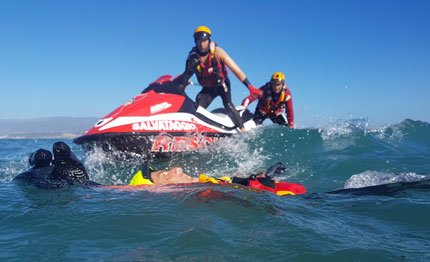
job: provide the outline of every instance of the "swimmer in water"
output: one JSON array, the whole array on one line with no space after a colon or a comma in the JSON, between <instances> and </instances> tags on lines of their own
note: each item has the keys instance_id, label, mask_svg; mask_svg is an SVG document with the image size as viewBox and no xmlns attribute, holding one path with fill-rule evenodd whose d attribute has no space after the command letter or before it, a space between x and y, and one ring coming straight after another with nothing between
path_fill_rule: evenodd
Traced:
<instances>
[{"instance_id":1,"label":"swimmer in water","mask_svg":"<svg viewBox=\"0 0 430 262\"><path fill-rule=\"evenodd\" d=\"M60 141L53 144L54 159L50 150L40 149L32 153L29 157L29 164L32 165L30 169L17 175L14 179L14 181L21 181L35 186L40 188L51 189L60 188L72 185L100 185L97 183L89 180L88 174L83 164L74 154L68 145Z\"/></svg>"},{"instance_id":2,"label":"swimmer in water","mask_svg":"<svg viewBox=\"0 0 430 262\"><path fill-rule=\"evenodd\" d=\"M28 170L17 175L14 179L16 181L22 181L40 188L49 189L61 188L74 185L93 186L99 186L104 187L101 184L91 181L85 168L81 161L75 156L68 145L63 142L56 142L53 146L54 159L51 152L45 149L40 149L32 153L29 158L29 162L32 167ZM193 177L183 172L182 168L177 167L167 170L161 170L157 171L150 166L149 162L145 162L139 170L133 177L130 183L131 186L146 185L180 184L187 183L233 183L269 191L279 195L288 195L303 194L307 192L302 185L285 182L278 182L269 177L273 174L283 172L285 169L281 163L276 164L266 170L261 170L245 177L240 177L236 176L232 177L226 176L218 178L214 178L204 175L200 175L199 178Z\"/></svg>"}]
</instances>

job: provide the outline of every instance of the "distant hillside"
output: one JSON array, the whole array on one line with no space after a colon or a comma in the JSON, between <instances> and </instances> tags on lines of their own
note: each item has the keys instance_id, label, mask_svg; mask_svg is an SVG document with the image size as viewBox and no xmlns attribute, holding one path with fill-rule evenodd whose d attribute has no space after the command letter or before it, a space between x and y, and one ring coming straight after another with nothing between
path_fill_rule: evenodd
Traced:
<instances>
[{"instance_id":1,"label":"distant hillside","mask_svg":"<svg viewBox=\"0 0 430 262\"><path fill-rule=\"evenodd\" d=\"M51 117L47 118L23 119L0 119L0 138L72 138L82 134L93 126L99 119L92 117L84 117L80 118L70 117Z\"/></svg>"}]
</instances>

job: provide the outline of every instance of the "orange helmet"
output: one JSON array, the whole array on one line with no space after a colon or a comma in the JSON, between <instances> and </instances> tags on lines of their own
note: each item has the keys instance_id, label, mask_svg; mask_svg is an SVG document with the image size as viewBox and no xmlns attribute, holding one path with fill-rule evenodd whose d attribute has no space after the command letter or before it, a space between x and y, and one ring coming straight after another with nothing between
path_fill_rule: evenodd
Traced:
<instances>
[{"instance_id":1,"label":"orange helmet","mask_svg":"<svg viewBox=\"0 0 430 262\"><path fill-rule=\"evenodd\" d=\"M273 74L271 78L271 82L275 84L279 83L284 84L285 79L285 75L284 74L280 72L277 72Z\"/></svg>"},{"instance_id":2,"label":"orange helmet","mask_svg":"<svg viewBox=\"0 0 430 262\"><path fill-rule=\"evenodd\" d=\"M195 31L193 36L194 36L195 41L200 40L204 40L209 39L210 41L211 36L211 32L209 28L205 26L199 26Z\"/></svg>"}]
</instances>

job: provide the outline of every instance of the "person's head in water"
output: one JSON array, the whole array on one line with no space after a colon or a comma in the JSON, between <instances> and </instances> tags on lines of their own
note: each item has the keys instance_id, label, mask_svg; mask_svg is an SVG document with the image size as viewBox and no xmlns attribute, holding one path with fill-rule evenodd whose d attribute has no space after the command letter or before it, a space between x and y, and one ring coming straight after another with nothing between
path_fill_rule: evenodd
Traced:
<instances>
[{"instance_id":1,"label":"person's head in water","mask_svg":"<svg viewBox=\"0 0 430 262\"><path fill-rule=\"evenodd\" d=\"M38 149L38 150L30 154L29 159L29 164L38 168L50 165L52 160L52 153L49 151L45 149Z\"/></svg>"},{"instance_id":2,"label":"person's head in water","mask_svg":"<svg viewBox=\"0 0 430 262\"><path fill-rule=\"evenodd\" d=\"M273 90L276 94L278 94L282 91L284 86L285 76L284 74L280 72L277 72L272 75L271 80L270 82Z\"/></svg>"},{"instance_id":3,"label":"person's head in water","mask_svg":"<svg viewBox=\"0 0 430 262\"><path fill-rule=\"evenodd\" d=\"M53 147L54 159L59 160L63 160L68 159L70 158L72 153L70 147L65 143L60 141L55 143L54 143Z\"/></svg>"},{"instance_id":4,"label":"person's head in water","mask_svg":"<svg viewBox=\"0 0 430 262\"><path fill-rule=\"evenodd\" d=\"M205 26L200 26L195 30L194 35L194 39L197 49L199 53L204 55L208 53L209 49L209 46L211 38L211 32L209 28Z\"/></svg>"}]
</instances>

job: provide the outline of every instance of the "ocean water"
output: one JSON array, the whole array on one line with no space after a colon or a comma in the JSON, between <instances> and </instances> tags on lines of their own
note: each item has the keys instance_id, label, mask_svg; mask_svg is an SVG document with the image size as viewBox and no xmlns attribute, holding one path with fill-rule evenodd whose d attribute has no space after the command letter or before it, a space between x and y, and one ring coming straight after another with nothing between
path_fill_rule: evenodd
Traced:
<instances>
[{"instance_id":1,"label":"ocean water","mask_svg":"<svg viewBox=\"0 0 430 262\"><path fill-rule=\"evenodd\" d=\"M267 167L279 161L283 162L288 169L276 179L304 184L309 194L288 197L218 186L201 185L193 186L163 186L148 190L130 190L110 188L85 188L79 187L56 190L44 190L14 183L13 177L29 168L27 160L30 153L40 148L50 149L56 140L0 140L0 261L317 261L430 261L430 191L425 188L402 188L391 194L329 194L325 192L343 188L356 188L391 183L430 179L430 123L408 119L376 130L368 130L364 121L341 121L320 129L286 129L276 125L265 126L249 133L226 139L221 143L196 152L174 156L170 159L154 160L154 167L161 168L180 166L190 175L197 176L202 172L211 176L243 174ZM70 140L62 140L70 145L75 153L85 164L93 181L108 185L123 185L128 183L142 161L135 159L120 159L106 155L100 151L86 154Z\"/></svg>"}]
</instances>

